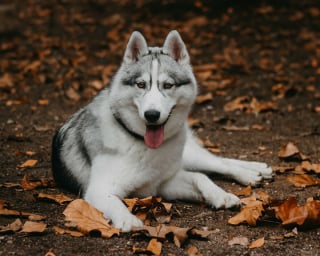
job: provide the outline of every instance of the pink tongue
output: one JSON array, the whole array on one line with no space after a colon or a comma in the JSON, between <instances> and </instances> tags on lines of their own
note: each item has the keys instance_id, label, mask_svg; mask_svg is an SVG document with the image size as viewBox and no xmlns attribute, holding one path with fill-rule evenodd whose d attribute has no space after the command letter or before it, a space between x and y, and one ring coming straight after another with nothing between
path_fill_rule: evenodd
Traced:
<instances>
[{"instance_id":1,"label":"pink tongue","mask_svg":"<svg viewBox=\"0 0 320 256\"><path fill-rule=\"evenodd\" d=\"M164 140L164 126L162 125L160 126L147 126L146 131L144 138L144 140L146 144L149 148L155 149L159 148L162 144Z\"/></svg>"}]
</instances>

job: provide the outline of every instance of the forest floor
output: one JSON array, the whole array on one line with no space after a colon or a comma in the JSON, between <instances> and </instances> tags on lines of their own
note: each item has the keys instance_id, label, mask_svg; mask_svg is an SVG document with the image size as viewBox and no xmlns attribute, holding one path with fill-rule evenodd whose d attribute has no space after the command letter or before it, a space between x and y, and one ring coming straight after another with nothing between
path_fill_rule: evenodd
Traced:
<instances>
[{"instance_id":1,"label":"forest floor","mask_svg":"<svg viewBox=\"0 0 320 256\"><path fill-rule=\"evenodd\" d=\"M18 185L26 174L32 180L51 179L51 143L54 132L72 114L91 100L97 92L107 85L120 64L127 41L132 31L138 30L143 33L150 45L161 45L170 30L177 29L186 43L200 88L200 95L207 95L207 99L199 98L193 109L192 116L197 121L193 128L203 142L220 156L265 162L273 167L286 166L284 173L275 172L274 180L263 182L260 188L252 188L252 193L263 191L275 200L284 200L294 196L301 205L310 197L320 200L319 182L309 186L295 186L287 178L296 175L292 169L301 164L301 159L290 158L285 161L279 157L279 150L290 142L294 143L310 163L319 164L320 157L320 4L315 1L213 1L139 1L73 0L47 1L27 0L17 6L15 16L18 20L19 26L9 33L3 33L0 37L0 203L0 209L11 209L45 216L46 231L33 233L12 231L4 232L3 227L13 222L18 217L25 223L25 217L0 214L0 255L100 255L133 255L133 247L146 247L150 239L133 236L130 232L108 239L90 236L74 237L67 234L59 235L54 231L53 226L64 226L63 212L67 204L59 204L37 199L36 195L41 192L51 194L63 193L73 198L78 197L53 186L44 186L28 190ZM297 229L285 228L279 220L259 219L256 226L228 224L229 218L237 214L240 210L214 210L201 204L177 201L173 201L171 225L215 231L206 239L188 239L180 248L168 240L162 241L162 255L320 255L320 228ZM243 187L232 181L217 177L212 177L218 185L231 192L239 192ZM264 243L250 250L249 243L264 237ZM319 178L319 170L306 174L316 182ZM234 238L247 238L247 243L232 245ZM22 166L30 158L35 161ZM193 254L191 249L198 250L198 254Z\"/></svg>"}]
</instances>

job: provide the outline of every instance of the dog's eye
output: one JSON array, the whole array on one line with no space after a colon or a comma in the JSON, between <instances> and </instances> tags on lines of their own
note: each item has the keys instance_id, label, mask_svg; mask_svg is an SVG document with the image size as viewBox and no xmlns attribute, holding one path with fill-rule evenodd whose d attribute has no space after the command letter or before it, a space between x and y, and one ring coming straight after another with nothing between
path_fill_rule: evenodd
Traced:
<instances>
[{"instance_id":1,"label":"dog's eye","mask_svg":"<svg viewBox=\"0 0 320 256\"><path fill-rule=\"evenodd\" d=\"M166 83L163 84L163 88L166 89L171 89L174 85L174 84L166 82Z\"/></svg>"},{"instance_id":2,"label":"dog's eye","mask_svg":"<svg viewBox=\"0 0 320 256\"><path fill-rule=\"evenodd\" d=\"M137 81L136 86L141 89L145 89L146 87L146 82L142 81L139 82L138 83Z\"/></svg>"}]
</instances>

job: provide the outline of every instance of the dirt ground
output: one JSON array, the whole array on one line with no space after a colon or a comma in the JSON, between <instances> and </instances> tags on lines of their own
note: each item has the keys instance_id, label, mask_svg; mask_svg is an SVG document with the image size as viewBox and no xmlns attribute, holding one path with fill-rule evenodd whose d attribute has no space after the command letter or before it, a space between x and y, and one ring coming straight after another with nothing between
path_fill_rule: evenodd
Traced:
<instances>
[{"instance_id":1,"label":"dirt ground","mask_svg":"<svg viewBox=\"0 0 320 256\"><path fill-rule=\"evenodd\" d=\"M298 164L294 162L285 163L278 156L278 150L291 140L315 163L320 163L320 6L317 1L213 1L142 1L73 0L45 1L28 0L17 2L17 10L13 14L20 26L0 35L0 183L19 183L27 172L31 179L51 178L51 140L55 130L74 112L89 101L108 82L119 65L130 33L135 30L141 31L151 45L161 44L169 30L177 29L181 34L190 52L192 63L200 84L200 94L212 93L212 99L195 105L192 116L202 122L195 130L202 140L210 139L221 156L266 162L272 166ZM175 213L170 224L185 227L206 228L217 231L206 240L189 240L180 249L170 242L164 242L162 255L186 255L189 247L196 246L202 255L320 255L320 228L301 231L295 237L283 238L289 231L276 222L261 222L255 228L247 225L231 226L226 221L237 212L229 210L214 210L199 204L174 201L173 205ZM44 255L50 251L56 255L133 255L132 246L143 247L147 245L148 239L134 238L129 233L108 239L87 236L78 238L67 235L56 235L52 226L63 226L64 220L62 213L67 206L36 200L34 194L44 192L53 194L63 192L69 196L77 197L56 187L25 191L20 188L10 188L0 185L0 198L10 204L10 208L39 214L46 216L47 230L39 235L29 235L25 233L0 234L0 255ZM319 185L298 189L286 180L287 174L276 174L273 181L264 182L261 187L253 190L263 190L276 199L284 199L294 195L302 203L309 197L320 198ZM271 102L278 106L258 111L243 110L226 111L225 104L240 96L255 98L260 102ZM237 236L246 237L251 242L261 237L265 237L265 243L262 247L254 249L239 245L228 245L228 241ZM234 182L217 177L213 177L217 183L227 190L233 192L239 191L242 187ZM34 167L18 168L20 164L31 158L38 161ZM0 216L0 226L10 224L15 218ZM26 151L32 151L36 154L30 157Z\"/></svg>"}]
</instances>

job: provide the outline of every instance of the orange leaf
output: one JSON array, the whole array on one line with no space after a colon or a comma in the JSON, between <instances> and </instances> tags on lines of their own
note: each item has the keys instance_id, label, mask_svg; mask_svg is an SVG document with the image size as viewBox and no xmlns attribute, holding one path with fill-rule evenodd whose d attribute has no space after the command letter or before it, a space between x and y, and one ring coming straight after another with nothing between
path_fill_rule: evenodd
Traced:
<instances>
[{"instance_id":1,"label":"orange leaf","mask_svg":"<svg viewBox=\"0 0 320 256\"><path fill-rule=\"evenodd\" d=\"M3 234L15 232L19 231L22 227L22 223L20 219L16 219L15 221L5 226L0 226L0 234Z\"/></svg>"},{"instance_id":2,"label":"orange leaf","mask_svg":"<svg viewBox=\"0 0 320 256\"><path fill-rule=\"evenodd\" d=\"M51 200L60 204L64 204L63 203L72 201L73 199L61 193L61 194L56 195L52 195L43 193L39 193L37 196L37 198L42 199L46 199Z\"/></svg>"},{"instance_id":3,"label":"orange leaf","mask_svg":"<svg viewBox=\"0 0 320 256\"><path fill-rule=\"evenodd\" d=\"M260 238L252 242L249 246L250 249L259 248L263 246L265 242L265 240L263 236L262 238Z\"/></svg>"},{"instance_id":4,"label":"orange leaf","mask_svg":"<svg viewBox=\"0 0 320 256\"><path fill-rule=\"evenodd\" d=\"M82 199L76 199L69 204L66 208L63 213L65 216L65 220L71 222L76 223L78 230L85 234L89 234L93 232L99 232L102 238L109 238L115 235L119 235L120 231L119 229L114 228L109 224L107 220L103 215L103 213L98 210L90 205Z\"/></svg>"},{"instance_id":5,"label":"orange leaf","mask_svg":"<svg viewBox=\"0 0 320 256\"><path fill-rule=\"evenodd\" d=\"M18 166L20 168L33 167L37 164L38 160L30 159L26 161Z\"/></svg>"},{"instance_id":6,"label":"orange leaf","mask_svg":"<svg viewBox=\"0 0 320 256\"><path fill-rule=\"evenodd\" d=\"M233 217L228 220L228 223L232 225L237 225L241 223L246 222L251 226L256 226L256 223L258 219L262 214L262 213L264 210L263 205L261 201L251 201L253 202L249 202L245 207L241 209L240 213L239 213Z\"/></svg>"},{"instance_id":7,"label":"orange leaf","mask_svg":"<svg viewBox=\"0 0 320 256\"><path fill-rule=\"evenodd\" d=\"M160 255L161 253L162 247L162 243L158 241L154 238L152 239L151 239L147 247L148 248L141 248L133 247L133 252L136 253L140 253L156 255Z\"/></svg>"},{"instance_id":8,"label":"orange leaf","mask_svg":"<svg viewBox=\"0 0 320 256\"><path fill-rule=\"evenodd\" d=\"M299 175L291 176L287 177L287 180L292 183L293 183L294 186L299 187L304 187L302 188L309 186L319 185L320 184L320 180L314 180L310 175L304 174Z\"/></svg>"},{"instance_id":9,"label":"orange leaf","mask_svg":"<svg viewBox=\"0 0 320 256\"><path fill-rule=\"evenodd\" d=\"M22 228L21 232L30 233L43 233L45 231L47 224L42 222L40 222L26 221Z\"/></svg>"},{"instance_id":10,"label":"orange leaf","mask_svg":"<svg viewBox=\"0 0 320 256\"><path fill-rule=\"evenodd\" d=\"M198 95L196 99L196 103L199 104L201 104L212 100L213 98L213 96L211 92L208 93L203 95Z\"/></svg>"},{"instance_id":11,"label":"orange leaf","mask_svg":"<svg viewBox=\"0 0 320 256\"><path fill-rule=\"evenodd\" d=\"M66 229L61 228L57 226L54 226L53 228L56 234L62 235L64 234L68 234L74 237L81 237L85 235L82 232Z\"/></svg>"},{"instance_id":12,"label":"orange leaf","mask_svg":"<svg viewBox=\"0 0 320 256\"><path fill-rule=\"evenodd\" d=\"M248 185L247 187L239 191L234 193L235 195L240 196L250 196L252 191L251 185Z\"/></svg>"},{"instance_id":13,"label":"orange leaf","mask_svg":"<svg viewBox=\"0 0 320 256\"><path fill-rule=\"evenodd\" d=\"M296 157L300 152L296 145L294 143L290 142L289 142L280 149L278 155L279 158L285 158L283 159L289 158Z\"/></svg>"},{"instance_id":14,"label":"orange leaf","mask_svg":"<svg viewBox=\"0 0 320 256\"><path fill-rule=\"evenodd\" d=\"M314 228L320 225L320 201L312 198L308 198L306 204L298 207L296 198L291 197L278 206L273 207L274 211L275 209L276 217L281 220L283 225L298 225L306 228L310 227Z\"/></svg>"}]
</instances>

